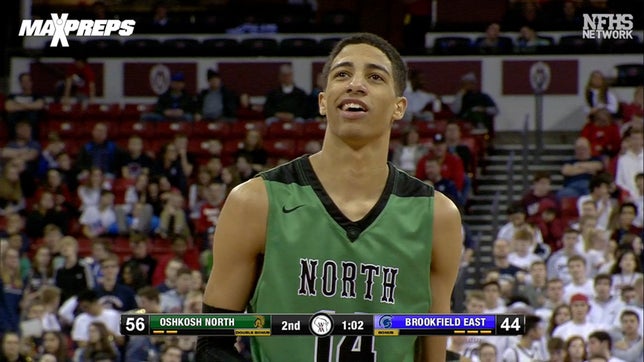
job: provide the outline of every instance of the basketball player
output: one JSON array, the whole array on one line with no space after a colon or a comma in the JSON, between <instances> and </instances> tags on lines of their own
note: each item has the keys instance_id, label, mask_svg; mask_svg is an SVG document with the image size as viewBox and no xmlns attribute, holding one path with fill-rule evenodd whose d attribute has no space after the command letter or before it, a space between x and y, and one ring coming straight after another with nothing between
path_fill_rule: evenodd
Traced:
<instances>
[{"instance_id":1,"label":"basketball player","mask_svg":"<svg viewBox=\"0 0 644 362\"><path fill-rule=\"evenodd\" d=\"M328 125L321 151L267 171L234 189L223 207L214 237L214 265L205 291L203 313L314 313L322 310L340 313L450 313L450 297L457 274L462 242L460 214L453 202L429 186L387 163L391 125L404 116L407 100L402 96L406 79L406 67L397 51L386 41L372 34L357 34L340 41L331 53L324 67L326 86L319 96L319 110L327 119ZM252 339L251 350L254 361L415 361L445 361L446 337L418 338L411 336L384 338L360 337L272 337ZM197 348L197 361L241 361L233 346L235 337L200 337Z\"/></svg>"}]
</instances>

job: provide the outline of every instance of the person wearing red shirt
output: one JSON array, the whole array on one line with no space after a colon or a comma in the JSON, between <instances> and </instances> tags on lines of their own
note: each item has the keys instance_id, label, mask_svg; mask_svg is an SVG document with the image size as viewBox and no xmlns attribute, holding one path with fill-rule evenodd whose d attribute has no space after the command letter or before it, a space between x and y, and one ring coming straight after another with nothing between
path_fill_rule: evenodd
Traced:
<instances>
[{"instance_id":1,"label":"person wearing red shirt","mask_svg":"<svg viewBox=\"0 0 644 362\"><path fill-rule=\"evenodd\" d=\"M444 135L439 133L434 136L433 141L434 147L430 152L419 160L416 170L416 178L423 180L427 179L425 164L429 157L435 157L440 160L442 177L453 181L459 191L462 193L465 181L465 173L462 160L457 155L447 152L447 146Z\"/></svg>"},{"instance_id":2,"label":"person wearing red shirt","mask_svg":"<svg viewBox=\"0 0 644 362\"><path fill-rule=\"evenodd\" d=\"M96 96L95 74L87 62L87 58L84 56L76 56L74 59L74 63L69 65L66 71L66 75L64 93L62 100L62 103L67 104L71 103L71 99L72 95L76 97L79 102L87 102L92 103Z\"/></svg>"},{"instance_id":3,"label":"person wearing red shirt","mask_svg":"<svg viewBox=\"0 0 644 362\"><path fill-rule=\"evenodd\" d=\"M222 183L211 183L205 190L205 195L206 202L201 206L199 216L196 222L196 233L199 237L203 236L205 241L208 236L210 228L216 226L220 212L226 196L226 186ZM203 245L207 245L206 241Z\"/></svg>"},{"instance_id":4,"label":"person wearing red shirt","mask_svg":"<svg viewBox=\"0 0 644 362\"><path fill-rule=\"evenodd\" d=\"M188 241L182 236L175 236L171 244L172 253L159 261L159 263L155 269L152 281L154 286L162 283L165 277L164 273L167 265L173 259L177 260L183 263L192 270L200 270L199 259L199 254L197 249L193 247L189 247Z\"/></svg>"},{"instance_id":5,"label":"person wearing red shirt","mask_svg":"<svg viewBox=\"0 0 644 362\"><path fill-rule=\"evenodd\" d=\"M621 143L620 128L612 121L612 117L609 111L605 109L599 109L590 118L590 120L584 127L581 132L581 137L587 138L590 142L591 146L591 156L605 156L612 157L618 153L620 149Z\"/></svg>"}]
</instances>

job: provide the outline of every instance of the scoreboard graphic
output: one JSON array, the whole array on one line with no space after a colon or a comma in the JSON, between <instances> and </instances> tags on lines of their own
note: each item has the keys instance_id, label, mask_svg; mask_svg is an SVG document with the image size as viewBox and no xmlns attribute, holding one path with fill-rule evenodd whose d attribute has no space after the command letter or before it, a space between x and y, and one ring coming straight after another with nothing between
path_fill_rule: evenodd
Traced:
<instances>
[{"instance_id":1,"label":"scoreboard graphic","mask_svg":"<svg viewBox=\"0 0 644 362\"><path fill-rule=\"evenodd\" d=\"M324 337L332 335L345 336L388 336L411 335L419 336L440 335L521 335L525 333L525 316L509 314L505 315L435 314L345 314L318 313L312 314L122 314L120 322L120 330L122 335L193 335L216 336L309 336Z\"/></svg>"}]
</instances>

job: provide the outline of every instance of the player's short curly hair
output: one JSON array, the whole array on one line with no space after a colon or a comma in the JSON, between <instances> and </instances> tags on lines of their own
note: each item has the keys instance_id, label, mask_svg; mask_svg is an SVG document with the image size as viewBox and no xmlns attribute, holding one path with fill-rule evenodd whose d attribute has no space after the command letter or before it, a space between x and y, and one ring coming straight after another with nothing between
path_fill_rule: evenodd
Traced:
<instances>
[{"instance_id":1,"label":"player's short curly hair","mask_svg":"<svg viewBox=\"0 0 644 362\"><path fill-rule=\"evenodd\" d=\"M395 90L397 96L402 96L404 90L406 86L407 76L407 66L399 53L394 46L384 39L376 35L369 33L357 33L339 41L332 50L325 63L322 73L325 80L325 87L332 62L346 45L361 44L366 44L374 47L383 52L392 63Z\"/></svg>"}]
</instances>

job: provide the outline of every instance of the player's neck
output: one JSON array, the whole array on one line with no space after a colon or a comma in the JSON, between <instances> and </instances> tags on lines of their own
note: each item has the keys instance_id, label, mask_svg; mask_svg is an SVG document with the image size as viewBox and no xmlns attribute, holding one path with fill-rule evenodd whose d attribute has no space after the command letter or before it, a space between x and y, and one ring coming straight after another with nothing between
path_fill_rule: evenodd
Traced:
<instances>
[{"instance_id":1,"label":"player's neck","mask_svg":"<svg viewBox=\"0 0 644 362\"><path fill-rule=\"evenodd\" d=\"M318 153L311 156L310 160L320 180L331 179L351 185L366 187L373 184L382 185L386 180L388 175L387 154L388 151L387 144L381 145L375 142L356 149L339 140L326 138L322 150ZM359 189L353 191L361 192Z\"/></svg>"}]
</instances>

